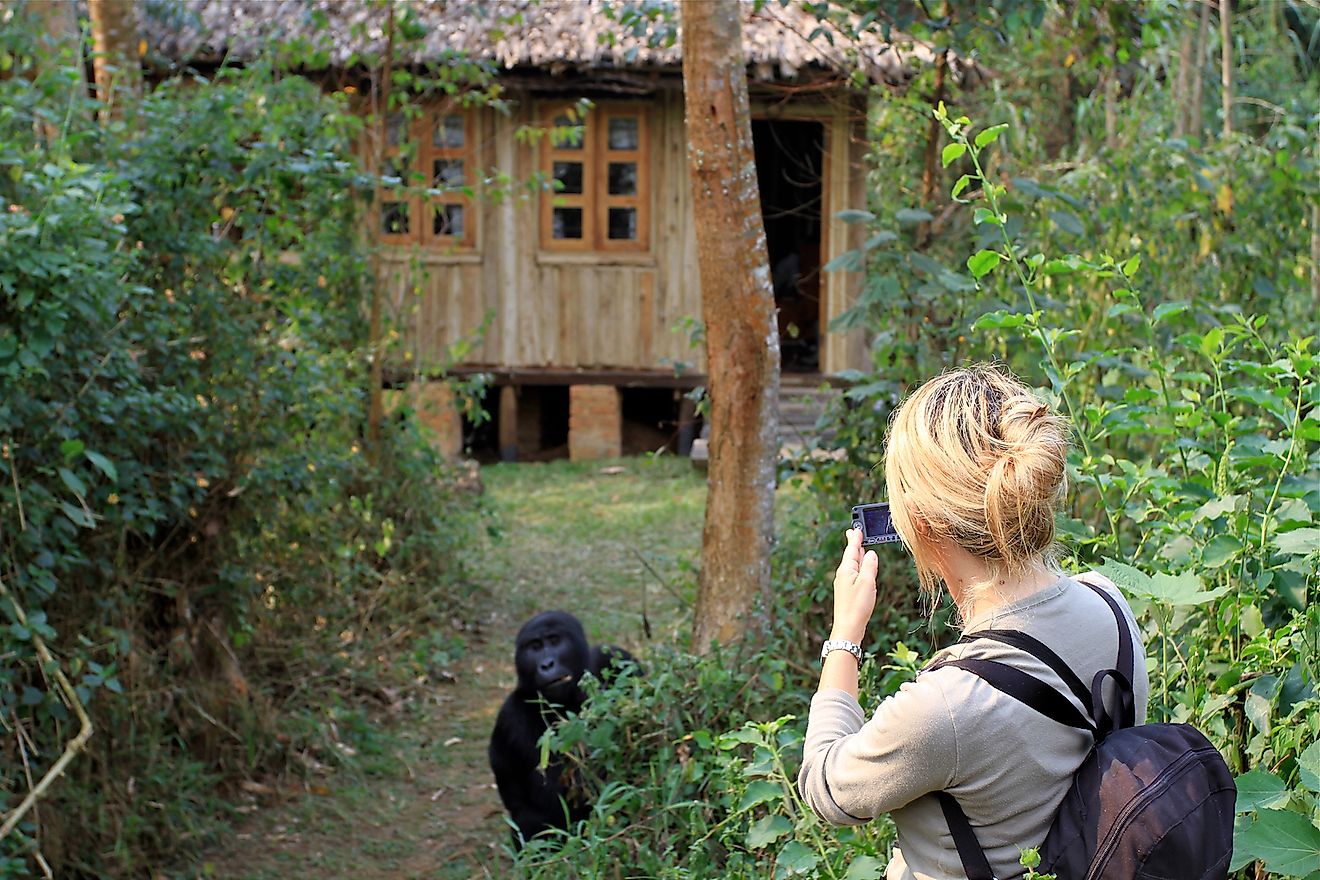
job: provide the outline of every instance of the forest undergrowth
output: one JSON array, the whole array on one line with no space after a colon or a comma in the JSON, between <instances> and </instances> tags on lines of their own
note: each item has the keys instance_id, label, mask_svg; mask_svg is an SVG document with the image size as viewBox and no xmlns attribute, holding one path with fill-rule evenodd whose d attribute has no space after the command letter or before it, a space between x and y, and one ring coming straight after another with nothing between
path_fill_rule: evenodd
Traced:
<instances>
[{"instance_id":1,"label":"forest undergrowth","mask_svg":"<svg viewBox=\"0 0 1320 880\"><path fill-rule=\"evenodd\" d=\"M340 770L280 790L264 785L247 792L233 813L234 828L194 863L173 876L269 880L302 870L324 878L422 878L446 880L510 876L509 833L484 750L501 702L514 685L513 637L522 621L541 610L562 609L580 616L592 642L622 645L646 661L655 646L681 641L693 565L699 549L705 482L686 460L665 457L612 462L494 465L482 470L486 496L501 529L474 566L482 597L461 619L439 622L428 637L435 673L427 686L407 691L392 707L376 708L353 729L353 755Z\"/></svg>"}]
</instances>

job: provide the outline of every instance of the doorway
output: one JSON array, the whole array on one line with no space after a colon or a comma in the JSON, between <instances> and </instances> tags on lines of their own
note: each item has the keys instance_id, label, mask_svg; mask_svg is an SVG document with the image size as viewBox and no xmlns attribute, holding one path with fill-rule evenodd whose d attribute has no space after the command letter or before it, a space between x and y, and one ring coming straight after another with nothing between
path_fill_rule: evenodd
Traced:
<instances>
[{"instance_id":1,"label":"doorway","mask_svg":"<svg viewBox=\"0 0 1320 880\"><path fill-rule=\"evenodd\" d=\"M824 126L820 121L753 119L752 128L761 207L778 318L781 353L781 371L791 373L814 373L819 372L821 296L821 223Z\"/></svg>"}]
</instances>

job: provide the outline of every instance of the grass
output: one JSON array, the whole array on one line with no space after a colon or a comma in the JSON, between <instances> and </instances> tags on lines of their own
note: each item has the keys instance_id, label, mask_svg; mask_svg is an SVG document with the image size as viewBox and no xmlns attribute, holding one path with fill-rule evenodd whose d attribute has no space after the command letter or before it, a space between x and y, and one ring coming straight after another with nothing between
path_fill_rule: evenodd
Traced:
<instances>
[{"instance_id":1,"label":"grass","mask_svg":"<svg viewBox=\"0 0 1320 880\"><path fill-rule=\"evenodd\" d=\"M453 683L429 684L412 695L397 718L377 718L367 730L354 726L350 739L366 747L333 776L272 796L250 796L228 840L175 876L271 880L299 874L321 878L427 878L445 880L506 876L510 870L504 814L487 765L485 747L499 705L513 685L512 642L519 624L537 611L558 608L580 616L592 641L621 645L645 660L649 646L661 640L681 641L688 630L706 489L705 479L686 460L658 457L587 463L498 464L483 469L482 478L500 526L476 566L483 592L458 632L430 633L428 645L467 645L452 665Z\"/></svg>"}]
</instances>

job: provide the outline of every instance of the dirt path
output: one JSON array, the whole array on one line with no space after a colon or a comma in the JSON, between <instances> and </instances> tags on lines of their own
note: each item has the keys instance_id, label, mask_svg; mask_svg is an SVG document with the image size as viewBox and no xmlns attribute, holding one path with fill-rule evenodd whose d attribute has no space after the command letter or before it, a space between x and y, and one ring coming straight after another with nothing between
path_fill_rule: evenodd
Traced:
<instances>
[{"instance_id":1,"label":"dirt path","mask_svg":"<svg viewBox=\"0 0 1320 880\"><path fill-rule=\"evenodd\" d=\"M465 656L451 668L455 679L412 702L393 725L371 729L350 766L311 791L278 804L254 804L228 847L198 865L201 876L255 880L282 878L429 878L447 880L508 877L507 832L485 755L486 742L501 701L513 685L512 638L521 622L536 611L559 607L581 617L591 640L620 644L644 658L650 644L673 638L683 619L681 595L699 548L705 482L685 461L632 459L593 465L553 464L497 465L482 470L487 492L505 533L478 565L488 592L464 636ZM642 626L643 607L653 630L649 642Z\"/></svg>"}]
</instances>

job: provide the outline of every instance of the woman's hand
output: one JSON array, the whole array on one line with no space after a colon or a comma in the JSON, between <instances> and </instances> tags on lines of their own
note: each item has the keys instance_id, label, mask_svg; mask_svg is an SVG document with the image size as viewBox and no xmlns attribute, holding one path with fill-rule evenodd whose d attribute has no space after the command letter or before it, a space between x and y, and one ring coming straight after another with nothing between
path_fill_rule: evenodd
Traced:
<instances>
[{"instance_id":1,"label":"woman's hand","mask_svg":"<svg viewBox=\"0 0 1320 880\"><path fill-rule=\"evenodd\" d=\"M876 581L878 562L876 552L867 550L864 555L861 548L862 535L860 530L848 529L846 533L846 546L834 580L834 611L831 638L846 639L860 645L864 643L866 629L876 601Z\"/></svg>"}]
</instances>

